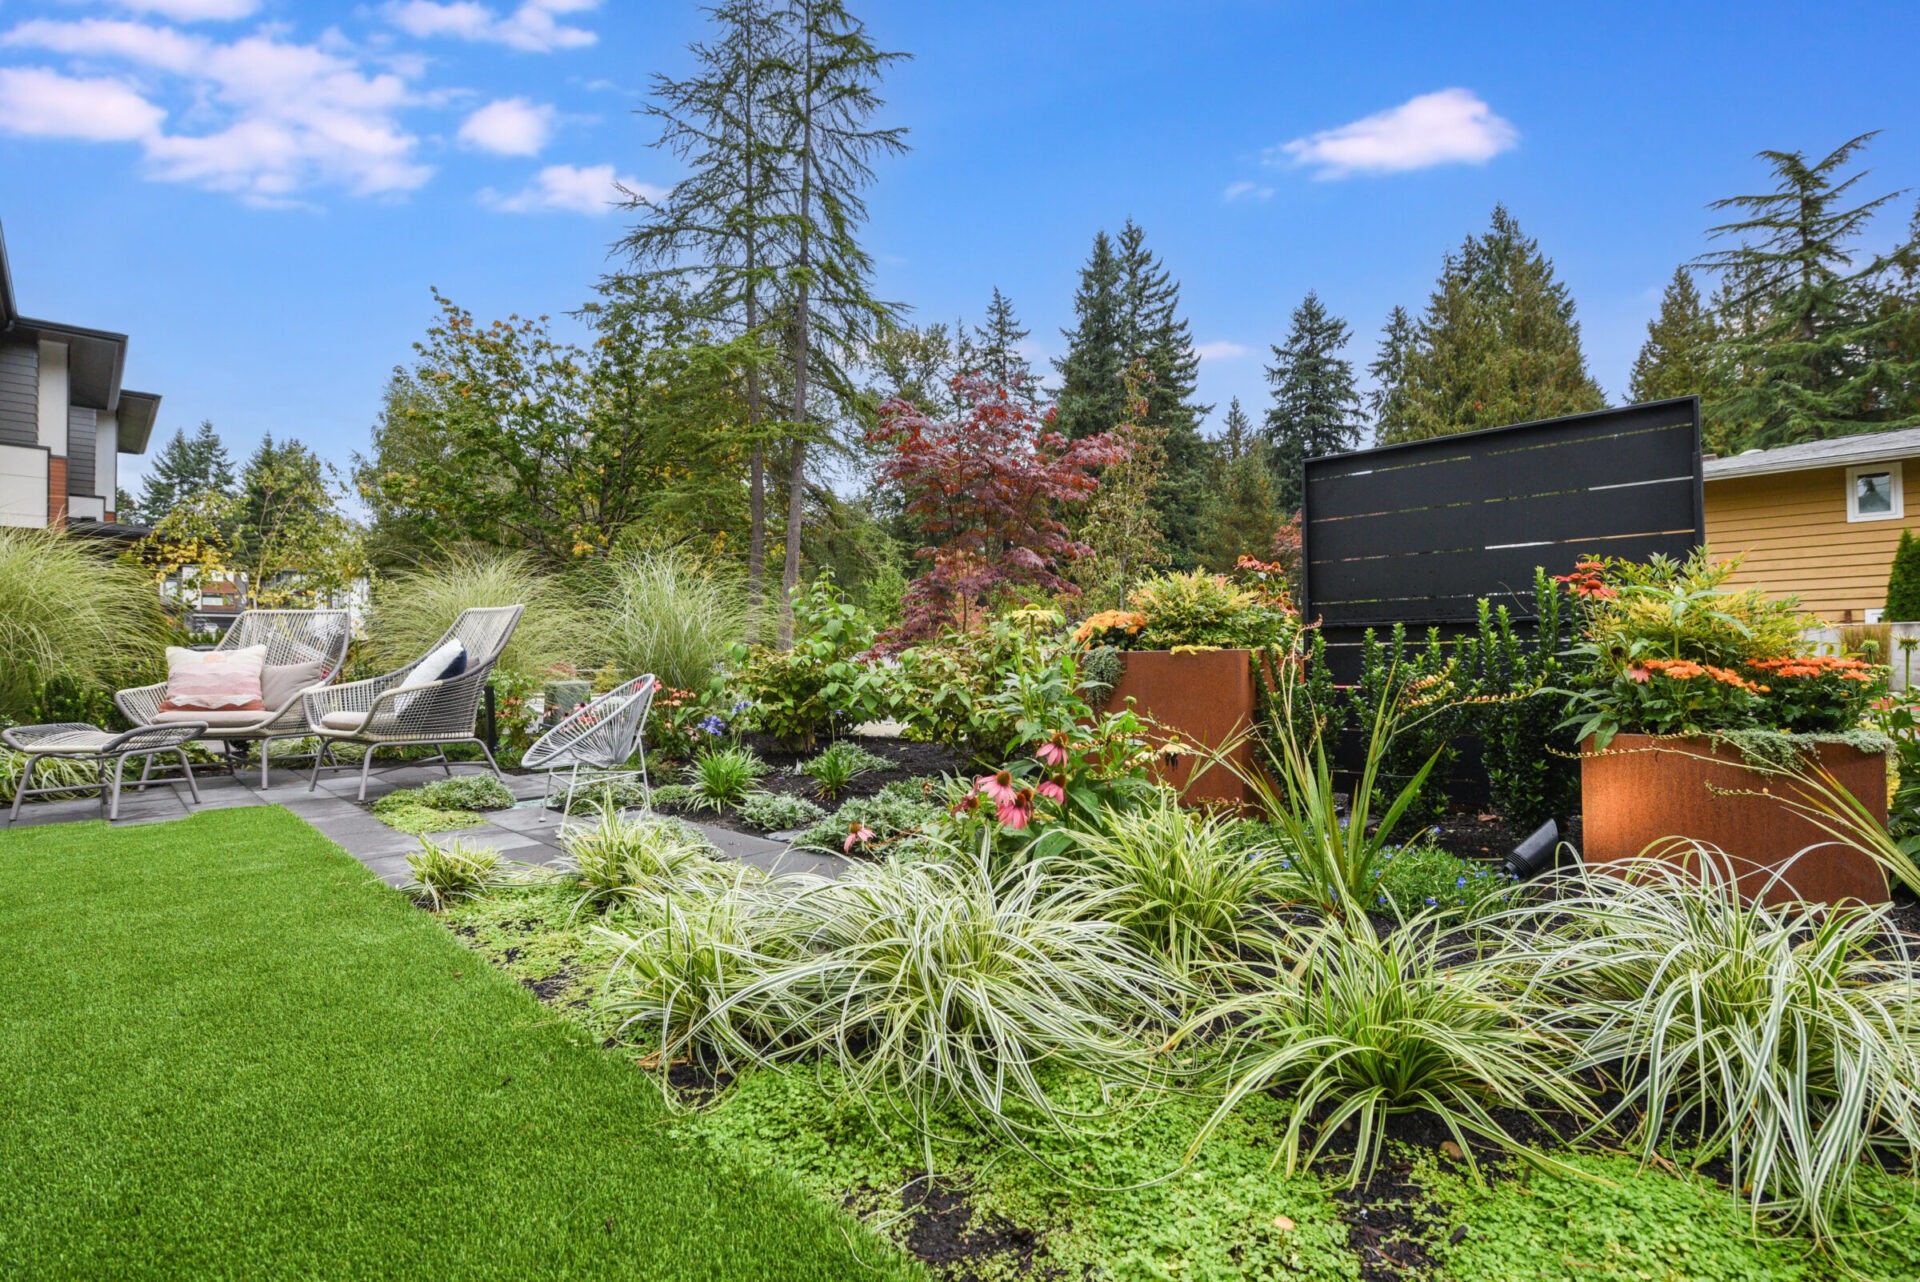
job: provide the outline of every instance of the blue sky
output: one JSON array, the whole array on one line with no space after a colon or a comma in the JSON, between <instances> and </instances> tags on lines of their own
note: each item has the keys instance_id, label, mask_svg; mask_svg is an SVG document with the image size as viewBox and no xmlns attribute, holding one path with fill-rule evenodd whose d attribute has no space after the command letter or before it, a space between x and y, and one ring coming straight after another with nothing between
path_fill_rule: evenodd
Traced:
<instances>
[{"instance_id":1,"label":"blue sky","mask_svg":"<svg viewBox=\"0 0 1920 1282\"><path fill-rule=\"evenodd\" d=\"M919 321L977 317L997 284L1032 328L1035 356L1055 356L1091 234L1133 216L1183 285L1208 400L1267 404L1262 362L1310 287L1357 332L1351 355L1364 366L1389 307L1422 305L1444 254L1504 200L1554 259L1577 298L1591 369L1616 401L1662 286L1677 263L1703 250L1709 200L1762 185L1759 148L1822 150L1876 128L1868 190L1920 187L1920 102L1911 68L1920 15L1912 4L1321 4L853 0L880 44L916 55L889 78L885 122L908 126L913 153L883 166L868 232L883 295L911 304ZM432 318L431 285L483 316L565 311L584 300L621 225L602 203L614 178L664 188L677 174L638 116L651 72L684 73L702 16L681 0L408 0L363 4L262 0L0 0L0 213L24 312L131 334L127 385L164 394L160 432L211 418L241 455L266 432L299 437L340 462L365 444L385 378ZM1910 196L1879 230L1889 238L1913 210Z\"/></svg>"}]
</instances>

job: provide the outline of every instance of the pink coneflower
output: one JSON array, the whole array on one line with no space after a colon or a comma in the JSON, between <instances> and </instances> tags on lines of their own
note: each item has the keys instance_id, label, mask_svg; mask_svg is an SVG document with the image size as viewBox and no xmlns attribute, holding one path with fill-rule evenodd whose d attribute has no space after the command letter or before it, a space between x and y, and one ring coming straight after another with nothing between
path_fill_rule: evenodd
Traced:
<instances>
[{"instance_id":1,"label":"pink coneflower","mask_svg":"<svg viewBox=\"0 0 1920 1282\"><path fill-rule=\"evenodd\" d=\"M1063 765L1067 759L1067 749L1058 734L1050 740L1040 745L1034 754L1043 764L1056 768Z\"/></svg>"},{"instance_id":2,"label":"pink coneflower","mask_svg":"<svg viewBox=\"0 0 1920 1282\"><path fill-rule=\"evenodd\" d=\"M1066 797L1064 789L1059 782L1052 780L1045 780L1037 788L1038 795L1059 804L1064 804Z\"/></svg>"},{"instance_id":3,"label":"pink coneflower","mask_svg":"<svg viewBox=\"0 0 1920 1282\"><path fill-rule=\"evenodd\" d=\"M843 845L843 852L851 853L855 846L873 840L875 836L874 831L867 827L856 823L851 827L848 835Z\"/></svg>"},{"instance_id":4,"label":"pink coneflower","mask_svg":"<svg viewBox=\"0 0 1920 1282\"><path fill-rule=\"evenodd\" d=\"M1031 819L1033 806L1033 794L1031 790L1022 788L1018 791L1011 800L1000 804L997 811L997 818L1002 825L1013 830L1021 830L1028 826Z\"/></svg>"},{"instance_id":5,"label":"pink coneflower","mask_svg":"<svg viewBox=\"0 0 1920 1282\"><path fill-rule=\"evenodd\" d=\"M1628 669L1626 674L1629 679L1637 683L1647 683L1650 679L1650 673L1648 669L1639 665L1634 665Z\"/></svg>"},{"instance_id":6,"label":"pink coneflower","mask_svg":"<svg viewBox=\"0 0 1920 1282\"><path fill-rule=\"evenodd\" d=\"M1003 770L993 775L982 776L976 779L976 785L979 791L989 797L999 806L1003 807L1013 803L1016 797L1012 776L1009 771Z\"/></svg>"}]
</instances>

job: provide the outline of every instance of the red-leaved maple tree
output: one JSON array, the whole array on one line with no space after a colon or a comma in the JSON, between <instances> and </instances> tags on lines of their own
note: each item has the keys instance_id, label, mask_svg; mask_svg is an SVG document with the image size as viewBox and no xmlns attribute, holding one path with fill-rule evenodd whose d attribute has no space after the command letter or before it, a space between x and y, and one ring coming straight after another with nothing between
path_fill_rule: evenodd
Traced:
<instances>
[{"instance_id":1,"label":"red-leaved maple tree","mask_svg":"<svg viewBox=\"0 0 1920 1282\"><path fill-rule=\"evenodd\" d=\"M915 553L931 565L907 589L903 621L888 639L899 643L929 636L950 625L965 626L971 611L1028 588L1073 595L1079 590L1060 573L1065 564L1091 554L1090 546L1073 538L1061 514L1065 506L1086 501L1099 487L1093 470L1127 458L1127 447L1109 432L1073 441L1051 429L1052 411L1040 416L1007 389L973 374L952 379L956 400L973 408L955 421L936 421L906 401L893 400L880 407L880 424L867 439L890 450L877 467L879 478L902 491L906 511L929 543Z\"/></svg>"}]
</instances>

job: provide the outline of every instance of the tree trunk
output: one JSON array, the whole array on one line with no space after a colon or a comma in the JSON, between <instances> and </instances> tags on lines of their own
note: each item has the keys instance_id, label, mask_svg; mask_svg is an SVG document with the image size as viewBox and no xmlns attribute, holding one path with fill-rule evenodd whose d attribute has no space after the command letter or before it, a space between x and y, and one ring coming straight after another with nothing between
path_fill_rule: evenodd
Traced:
<instances>
[{"instance_id":1,"label":"tree trunk","mask_svg":"<svg viewBox=\"0 0 1920 1282\"><path fill-rule=\"evenodd\" d=\"M812 4L806 6L801 108L802 118L801 176L798 227L799 239L798 282L794 326L794 380L792 421L798 431L807 420L808 362L810 316L812 131L814 83L812 79L814 34ZM804 515L806 442L800 435L789 442L788 513L779 633L781 647L790 646L793 633L793 600L799 583L801 539Z\"/></svg>"}]
</instances>

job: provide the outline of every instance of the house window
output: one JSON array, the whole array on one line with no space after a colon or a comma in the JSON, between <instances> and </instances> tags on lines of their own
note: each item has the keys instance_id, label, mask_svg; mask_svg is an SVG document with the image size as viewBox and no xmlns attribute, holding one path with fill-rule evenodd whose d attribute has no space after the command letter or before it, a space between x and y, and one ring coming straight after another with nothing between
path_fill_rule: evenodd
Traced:
<instances>
[{"instance_id":1,"label":"house window","mask_svg":"<svg viewBox=\"0 0 1920 1282\"><path fill-rule=\"evenodd\" d=\"M1850 467L1847 472L1847 518L1851 522L1904 518L1901 465L1896 463Z\"/></svg>"}]
</instances>

